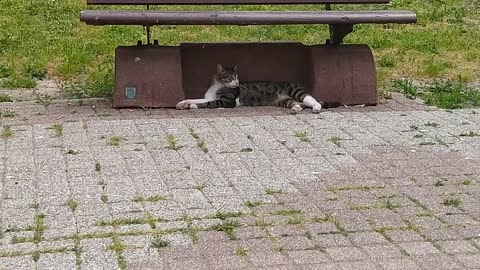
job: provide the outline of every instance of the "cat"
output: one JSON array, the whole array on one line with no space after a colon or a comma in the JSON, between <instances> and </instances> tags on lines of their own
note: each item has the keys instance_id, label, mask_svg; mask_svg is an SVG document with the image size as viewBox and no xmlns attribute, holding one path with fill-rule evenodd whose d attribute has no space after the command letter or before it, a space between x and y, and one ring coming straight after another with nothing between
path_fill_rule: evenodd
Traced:
<instances>
[{"instance_id":1,"label":"cat","mask_svg":"<svg viewBox=\"0 0 480 270\"><path fill-rule=\"evenodd\" d=\"M320 113L323 105L310 95L305 87L298 83L290 82L271 82L261 81L240 83L237 71L237 66L228 68L218 63L217 68L217 72L213 77L212 84L205 94L203 99L188 99L177 103L176 108L181 109L216 108L230 108L244 106L277 106L289 108L291 113L295 114L301 111L306 107L311 107L314 113Z\"/></svg>"}]
</instances>

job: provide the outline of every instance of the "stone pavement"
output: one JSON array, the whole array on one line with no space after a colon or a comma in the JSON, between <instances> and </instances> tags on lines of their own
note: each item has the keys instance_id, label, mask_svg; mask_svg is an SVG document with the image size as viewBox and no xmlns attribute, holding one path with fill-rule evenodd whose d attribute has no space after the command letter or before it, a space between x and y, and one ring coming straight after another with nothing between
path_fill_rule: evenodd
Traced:
<instances>
[{"instance_id":1,"label":"stone pavement","mask_svg":"<svg viewBox=\"0 0 480 270\"><path fill-rule=\"evenodd\" d=\"M320 269L480 269L480 110L439 111L397 96L379 107L332 109L317 115L307 113L288 115L285 110L274 108L248 108L186 112L167 110L111 110L106 101L42 101L35 103L3 103L0 136L0 269Z\"/></svg>"}]
</instances>

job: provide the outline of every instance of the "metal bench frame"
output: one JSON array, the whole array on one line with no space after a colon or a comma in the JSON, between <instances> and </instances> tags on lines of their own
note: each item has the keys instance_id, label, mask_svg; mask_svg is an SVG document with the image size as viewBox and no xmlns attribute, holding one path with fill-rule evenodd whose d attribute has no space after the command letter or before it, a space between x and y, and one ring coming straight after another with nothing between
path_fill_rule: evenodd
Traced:
<instances>
[{"instance_id":1,"label":"metal bench frame","mask_svg":"<svg viewBox=\"0 0 480 270\"><path fill-rule=\"evenodd\" d=\"M241 61L250 54L255 55L275 66L275 57L265 55L271 53L266 48L284 56L294 50L295 57L303 59L302 64L294 58L283 61L283 66L295 62L295 68L279 67L269 73L280 73L284 75L276 77L264 71L267 67L258 68L256 74L247 73L246 80L279 80L286 79L303 81L312 88L313 95L323 101L333 101L348 105L360 104L375 105L377 101L376 76L375 65L371 51L366 45L350 45L342 44L345 36L352 32L355 24L374 23L378 24L393 23L416 23L416 16L410 11L332 11L332 4L387 4L390 0L87 0L87 5L146 5L146 11L102 10L91 10L81 11L80 20L91 25L140 25L146 27L146 47L139 40L136 47L117 47L115 68L116 84L114 92L114 107L173 107L179 99L200 97L206 89L211 74L203 73L207 78L199 85L195 85L195 70L186 65L195 66L193 59L209 61L197 55L207 52L216 57L215 50L221 51L225 57L217 57L216 61L222 61L234 48L239 56L236 61ZM325 45L305 46L295 43L275 43L213 44L209 43L191 44L182 44L178 47L158 46L158 39L151 43L151 26L156 25L244 25L329 24L330 36ZM243 4L253 5L266 4L279 5L302 4L325 4L326 11L283 11L277 12L255 11L218 11L150 11L150 5L241 5ZM153 84L146 82L158 80L159 75L147 70L152 65L168 73L170 77L162 77L160 81ZM143 71L133 76L128 71L133 65L128 59L135 59L135 64L141 59L144 66L135 65ZM303 69L309 76L300 75L288 76L290 72L295 74L295 69ZM241 69L256 69L244 62ZM177 76L169 68L176 70L181 75ZM327 71L325 67L331 67L334 72ZM326 91L322 86L330 87Z\"/></svg>"}]
</instances>

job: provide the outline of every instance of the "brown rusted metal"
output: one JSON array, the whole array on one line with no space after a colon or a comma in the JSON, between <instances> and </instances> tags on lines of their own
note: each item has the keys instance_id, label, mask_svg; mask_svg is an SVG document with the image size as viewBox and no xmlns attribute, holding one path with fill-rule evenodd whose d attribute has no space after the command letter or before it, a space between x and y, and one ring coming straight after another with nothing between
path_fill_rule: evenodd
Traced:
<instances>
[{"instance_id":1,"label":"brown rusted metal","mask_svg":"<svg viewBox=\"0 0 480 270\"><path fill-rule=\"evenodd\" d=\"M327 44L339 44L343 43L343 41L344 37L353 31L353 24L338 24L336 25L329 25L330 34L330 38L331 39L327 40Z\"/></svg>"},{"instance_id":2,"label":"brown rusted metal","mask_svg":"<svg viewBox=\"0 0 480 270\"><path fill-rule=\"evenodd\" d=\"M116 53L116 85L114 97L114 107L174 107L177 102L185 98L201 98L211 83L212 76L216 71L216 64L221 63L225 65L238 65L238 70L241 81L265 80L270 81L291 81L302 82L311 88L313 96L325 102L337 102L347 105L365 104L376 105L377 98L375 67L371 50L365 45L344 45L334 46L326 45L306 46L299 43L193 43L183 44L179 47L145 46L119 47ZM134 87L138 97L129 99L126 94Z\"/></svg>"},{"instance_id":3,"label":"brown rusted metal","mask_svg":"<svg viewBox=\"0 0 480 270\"><path fill-rule=\"evenodd\" d=\"M220 25L224 24L233 25L253 25L257 24L268 25L301 24L351 24L374 23L384 24L387 23L416 23L416 15L408 11L299 11L267 12L263 11L259 12L247 12L243 11L235 12L221 11L223 12L200 11L194 12L188 11L183 11L179 12L175 11L164 12L154 11L118 11L96 10L87 10L81 12L81 21L93 25Z\"/></svg>"},{"instance_id":4,"label":"brown rusted metal","mask_svg":"<svg viewBox=\"0 0 480 270\"><path fill-rule=\"evenodd\" d=\"M182 75L180 47L152 46L131 46L129 47L119 47L116 49L115 66L115 87L113 97L113 104L115 108L126 107L172 107L176 101L184 99L182 84Z\"/></svg>"},{"instance_id":5,"label":"brown rusted metal","mask_svg":"<svg viewBox=\"0 0 480 270\"><path fill-rule=\"evenodd\" d=\"M87 4L92 5L162 5L226 5L247 4L251 5L270 4L363 4L374 3L378 4L385 3L389 3L391 0L87 0Z\"/></svg>"}]
</instances>

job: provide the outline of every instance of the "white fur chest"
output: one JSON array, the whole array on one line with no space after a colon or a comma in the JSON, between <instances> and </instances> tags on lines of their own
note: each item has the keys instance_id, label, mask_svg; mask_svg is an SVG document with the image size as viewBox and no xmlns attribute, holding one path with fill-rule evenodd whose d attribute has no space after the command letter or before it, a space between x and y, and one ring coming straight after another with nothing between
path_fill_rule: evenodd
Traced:
<instances>
[{"instance_id":1,"label":"white fur chest","mask_svg":"<svg viewBox=\"0 0 480 270\"><path fill-rule=\"evenodd\" d=\"M209 101L212 101L216 99L216 95L217 91L223 87L223 85L222 84L215 81L210 87L205 94L204 98Z\"/></svg>"}]
</instances>

